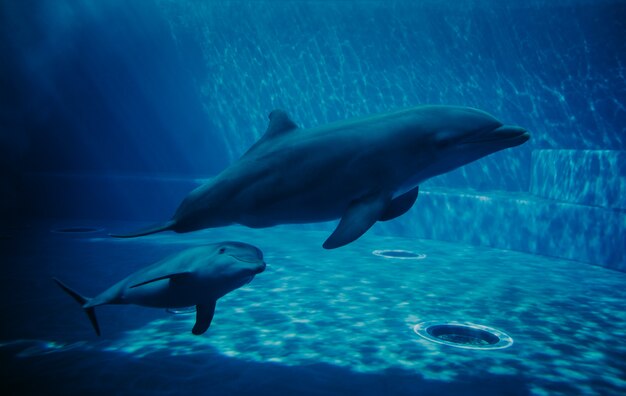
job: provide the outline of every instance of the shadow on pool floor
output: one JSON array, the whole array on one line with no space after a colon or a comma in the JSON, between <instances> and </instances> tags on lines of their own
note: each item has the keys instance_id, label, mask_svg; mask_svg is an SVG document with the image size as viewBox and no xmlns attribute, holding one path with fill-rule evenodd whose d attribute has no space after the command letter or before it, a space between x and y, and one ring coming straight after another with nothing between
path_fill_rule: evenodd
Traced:
<instances>
[{"instance_id":1,"label":"shadow on pool floor","mask_svg":"<svg viewBox=\"0 0 626 396\"><path fill-rule=\"evenodd\" d=\"M0 353L0 364L3 368L1 376L2 395L40 395L44 394L83 395L141 394L150 395L202 394L209 395L470 395L528 395L528 379L521 376L493 375L482 377L460 376L453 381L426 380L420 374L398 368L390 368L379 373L362 373L346 368L323 363L303 366L286 366L281 364L246 361L228 357L216 353L173 357L165 353L154 354L147 358L138 359L118 353L73 351L30 358L19 358L5 350Z\"/></svg>"}]
</instances>

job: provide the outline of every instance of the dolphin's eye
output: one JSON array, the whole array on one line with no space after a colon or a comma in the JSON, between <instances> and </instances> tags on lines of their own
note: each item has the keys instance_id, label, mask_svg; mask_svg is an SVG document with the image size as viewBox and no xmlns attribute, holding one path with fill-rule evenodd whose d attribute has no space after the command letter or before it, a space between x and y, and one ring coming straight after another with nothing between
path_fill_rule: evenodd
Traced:
<instances>
[{"instance_id":1,"label":"dolphin's eye","mask_svg":"<svg viewBox=\"0 0 626 396\"><path fill-rule=\"evenodd\" d=\"M225 250L227 250L223 247L219 249L219 254L221 254L225 253Z\"/></svg>"}]
</instances>

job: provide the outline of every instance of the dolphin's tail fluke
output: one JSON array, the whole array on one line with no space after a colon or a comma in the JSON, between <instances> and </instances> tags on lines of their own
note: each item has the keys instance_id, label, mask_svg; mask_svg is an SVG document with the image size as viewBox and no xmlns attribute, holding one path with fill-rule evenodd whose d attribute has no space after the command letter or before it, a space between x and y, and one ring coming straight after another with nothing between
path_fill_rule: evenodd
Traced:
<instances>
[{"instance_id":1,"label":"dolphin's tail fluke","mask_svg":"<svg viewBox=\"0 0 626 396\"><path fill-rule=\"evenodd\" d=\"M95 313L95 307L91 306L87 306L91 299L84 297L64 284L56 278L52 278L62 289L79 303L87 315L97 335L100 336L100 330Z\"/></svg>"},{"instance_id":2,"label":"dolphin's tail fluke","mask_svg":"<svg viewBox=\"0 0 626 396\"><path fill-rule=\"evenodd\" d=\"M110 234L111 237L120 238L131 238L149 235L152 234L164 231L171 230L175 224L175 221L172 220L165 223L158 224L132 233L122 234Z\"/></svg>"}]
</instances>

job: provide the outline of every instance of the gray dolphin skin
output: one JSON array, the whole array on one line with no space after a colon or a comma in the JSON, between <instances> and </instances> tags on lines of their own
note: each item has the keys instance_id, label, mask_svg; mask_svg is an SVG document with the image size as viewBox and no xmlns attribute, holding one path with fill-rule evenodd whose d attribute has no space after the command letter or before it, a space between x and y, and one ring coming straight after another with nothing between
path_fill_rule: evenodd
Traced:
<instances>
[{"instance_id":1,"label":"gray dolphin skin","mask_svg":"<svg viewBox=\"0 0 626 396\"><path fill-rule=\"evenodd\" d=\"M420 183L432 177L448 172L492 153L522 144L530 138L528 132L521 127L505 125L489 114L473 108L449 106L421 106L304 129L299 128L283 110L275 110L270 113L268 130L245 154L216 177L194 190L184 199L170 221L133 233L114 237L134 237L169 230L181 233L238 223L250 227L257 228L289 223L309 223L341 219L336 229L322 246L328 249L337 248L356 240L378 221L387 221L406 213L416 200Z\"/></svg>"},{"instance_id":2,"label":"gray dolphin skin","mask_svg":"<svg viewBox=\"0 0 626 396\"><path fill-rule=\"evenodd\" d=\"M256 274L263 272L266 267L262 252L254 246L239 242L223 242L215 244L188 249L138 271L115 284L94 298L85 298L54 277L54 281L80 304L88 316L98 336L100 330L95 314L95 307L108 304L132 304L149 307L168 308L178 308L196 305L196 321L191 333L195 335L203 334L209 327L213 318L217 300L228 293L250 282Z\"/></svg>"}]
</instances>

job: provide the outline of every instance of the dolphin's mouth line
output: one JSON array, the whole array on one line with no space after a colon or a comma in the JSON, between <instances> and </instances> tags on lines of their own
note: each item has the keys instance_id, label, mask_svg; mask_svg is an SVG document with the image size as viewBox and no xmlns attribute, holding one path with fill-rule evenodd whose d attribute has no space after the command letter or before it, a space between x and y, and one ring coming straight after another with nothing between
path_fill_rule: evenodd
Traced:
<instances>
[{"instance_id":1,"label":"dolphin's mouth line","mask_svg":"<svg viewBox=\"0 0 626 396\"><path fill-rule=\"evenodd\" d=\"M529 138L530 136L527 132L525 133L514 136L494 136L490 135L481 139L474 139L465 141L461 144L476 144L496 142L504 142L517 139L524 138Z\"/></svg>"},{"instance_id":2,"label":"dolphin's mouth line","mask_svg":"<svg viewBox=\"0 0 626 396\"><path fill-rule=\"evenodd\" d=\"M479 133L463 141L461 144L474 144L497 143L515 142L519 144L526 142L530 138L530 134L524 129L520 127L507 125L501 125L500 127Z\"/></svg>"},{"instance_id":3,"label":"dolphin's mouth line","mask_svg":"<svg viewBox=\"0 0 626 396\"><path fill-rule=\"evenodd\" d=\"M248 258L240 256L233 255L229 255L232 257L240 261L250 263L258 263L263 261L261 260L260 260L257 258L251 258L253 257Z\"/></svg>"},{"instance_id":4,"label":"dolphin's mouth line","mask_svg":"<svg viewBox=\"0 0 626 396\"><path fill-rule=\"evenodd\" d=\"M266 264L263 260L256 258L245 258L240 256L232 255L228 255L239 261L256 264L261 264L261 265L258 270L253 272L253 276L252 274L251 277L254 277L254 275L264 272L266 268Z\"/></svg>"},{"instance_id":5,"label":"dolphin's mouth line","mask_svg":"<svg viewBox=\"0 0 626 396\"><path fill-rule=\"evenodd\" d=\"M262 267L260 267L258 271L257 270L256 274L259 274L265 271L267 266L265 262L264 261L260 262L262 263Z\"/></svg>"}]
</instances>

